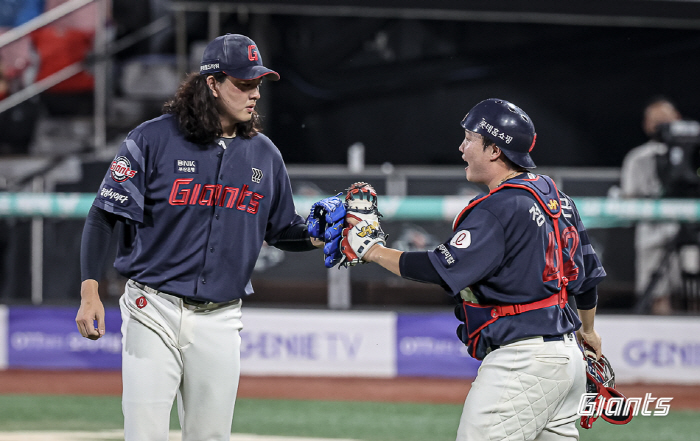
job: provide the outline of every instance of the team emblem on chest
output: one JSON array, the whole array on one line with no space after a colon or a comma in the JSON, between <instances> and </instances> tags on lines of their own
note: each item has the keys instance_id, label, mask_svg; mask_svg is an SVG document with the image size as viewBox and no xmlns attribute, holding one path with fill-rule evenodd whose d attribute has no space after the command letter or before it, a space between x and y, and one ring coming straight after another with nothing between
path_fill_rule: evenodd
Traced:
<instances>
[{"instance_id":1,"label":"team emblem on chest","mask_svg":"<svg viewBox=\"0 0 700 441\"><path fill-rule=\"evenodd\" d=\"M257 168L252 168L252 181L256 183L260 183L262 178L263 178L263 171Z\"/></svg>"}]
</instances>

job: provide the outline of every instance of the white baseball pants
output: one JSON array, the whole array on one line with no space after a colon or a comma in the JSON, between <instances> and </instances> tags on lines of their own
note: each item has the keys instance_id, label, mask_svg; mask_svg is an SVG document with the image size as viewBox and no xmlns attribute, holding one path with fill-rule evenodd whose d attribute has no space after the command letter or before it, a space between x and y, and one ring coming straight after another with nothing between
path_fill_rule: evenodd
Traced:
<instances>
[{"instance_id":1,"label":"white baseball pants","mask_svg":"<svg viewBox=\"0 0 700 441\"><path fill-rule=\"evenodd\" d=\"M240 372L240 357L241 303L209 310L184 304L181 298L161 293L157 294L144 291L129 281L120 302L123 334L122 369L123 390L122 405L124 420L125 441L167 441L171 409L176 396L183 441L229 441Z\"/></svg>"},{"instance_id":2,"label":"white baseball pants","mask_svg":"<svg viewBox=\"0 0 700 441\"><path fill-rule=\"evenodd\" d=\"M484 359L465 402L456 441L485 441L508 440L530 441L579 440L579 435L576 426L578 406L586 385L585 362L573 335L569 335L562 341L543 342L542 337L529 338L505 345L488 354Z\"/></svg>"}]
</instances>

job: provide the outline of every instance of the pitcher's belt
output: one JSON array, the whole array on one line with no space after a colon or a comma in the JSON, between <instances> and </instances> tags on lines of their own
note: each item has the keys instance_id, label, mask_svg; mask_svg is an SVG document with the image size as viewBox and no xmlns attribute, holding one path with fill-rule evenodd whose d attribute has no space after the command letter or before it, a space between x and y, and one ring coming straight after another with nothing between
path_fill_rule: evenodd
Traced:
<instances>
[{"instance_id":1,"label":"pitcher's belt","mask_svg":"<svg viewBox=\"0 0 700 441\"><path fill-rule=\"evenodd\" d=\"M189 297L179 295L158 290L136 281L130 280L135 286L151 294L159 295L164 294L180 298L184 304L201 308L214 309L232 305L239 303L241 299L236 299L225 302L214 302L203 300L194 299Z\"/></svg>"}]
</instances>

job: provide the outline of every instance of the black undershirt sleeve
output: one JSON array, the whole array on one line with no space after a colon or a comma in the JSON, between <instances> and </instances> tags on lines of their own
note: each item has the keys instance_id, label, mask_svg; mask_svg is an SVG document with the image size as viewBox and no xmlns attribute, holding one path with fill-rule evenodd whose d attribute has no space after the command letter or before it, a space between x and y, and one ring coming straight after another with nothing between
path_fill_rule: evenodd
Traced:
<instances>
[{"instance_id":1,"label":"black undershirt sleeve","mask_svg":"<svg viewBox=\"0 0 700 441\"><path fill-rule=\"evenodd\" d=\"M433 266L428 256L428 252L403 252L400 257L399 265L400 273L403 278L420 282L436 284L444 288L448 286Z\"/></svg>"},{"instance_id":2,"label":"black undershirt sleeve","mask_svg":"<svg viewBox=\"0 0 700 441\"><path fill-rule=\"evenodd\" d=\"M89 279L99 280L101 276L104 262L110 247L111 236L119 219L119 216L96 207L92 206L87 216L82 236L80 257L81 277L82 281Z\"/></svg>"},{"instance_id":3,"label":"black undershirt sleeve","mask_svg":"<svg viewBox=\"0 0 700 441\"><path fill-rule=\"evenodd\" d=\"M315 249L316 249L311 242L306 224L296 224L289 227L282 232L279 238L274 244L275 247L284 251L295 252L309 251Z\"/></svg>"},{"instance_id":4,"label":"black undershirt sleeve","mask_svg":"<svg viewBox=\"0 0 700 441\"><path fill-rule=\"evenodd\" d=\"M588 310L592 309L597 306L597 301L598 297L597 292L597 286L596 286L580 294L576 295L576 300L577 308L583 310Z\"/></svg>"}]
</instances>

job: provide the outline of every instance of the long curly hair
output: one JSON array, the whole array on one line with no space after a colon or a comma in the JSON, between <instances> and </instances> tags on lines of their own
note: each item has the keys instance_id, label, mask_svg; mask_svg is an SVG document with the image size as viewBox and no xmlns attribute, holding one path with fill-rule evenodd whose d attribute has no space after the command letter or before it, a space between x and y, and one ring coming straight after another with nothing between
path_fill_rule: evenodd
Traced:
<instances>
[{"instance_id":1,"label":"long curly hair","mask_svg":"<svg viewBox=\"0 0 700 441\"><path fill-rule=\"evenodd\" d=\"M162 110L164 114L172 114L177 118L178 126L188 141L199 144L207 144L212 142L223 135L219 112L217 108L215 99L206 82L208 75L201 75L197 73L191 73L180 86L172 99L164 104ZM255 110L250 121L236 124L236 135L246 139L254 137L257 133L262 132L261 117ZM217 82L222 83L226 78L226 74L222 73L212 74Z\"/></svg>"}]
</instances>

